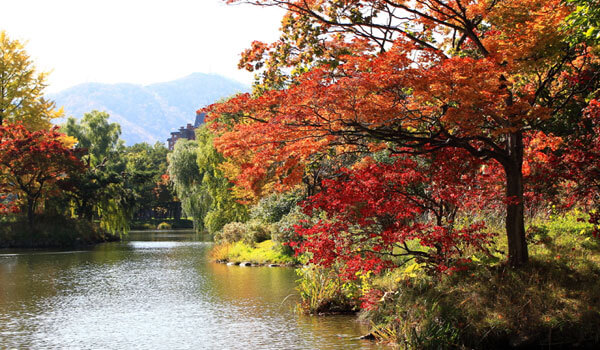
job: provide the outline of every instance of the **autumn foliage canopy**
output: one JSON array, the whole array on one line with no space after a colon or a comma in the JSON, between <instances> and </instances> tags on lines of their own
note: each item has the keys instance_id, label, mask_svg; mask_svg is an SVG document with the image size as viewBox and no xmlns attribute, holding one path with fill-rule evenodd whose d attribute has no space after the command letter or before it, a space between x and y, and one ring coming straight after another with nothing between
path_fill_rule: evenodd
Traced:
<instances>
[{"instance_id":1,"label":"autumn foliage canopy","mask_svg":"<svg viewBox=\"0 0 600 350\"><path fill-rule=\"evenodd\" d=\"M321 192L309 200L308 208L326 211L329 222L322 222L301 232L307 239L300 247L315 253L317 261L326 264L336 259L382 264L381 256L395 254L407 240L418 239L429 254L415 253L418 258L449 262L458 260L461 243L481 249L491 235L484 235L482 222L457 227L449 216L451 211L472 210L470 203L504 209L509 265L522 266L528 259L524 220L528 203L550 197L550 190L564 174L549 175L544 169L555 154L568 154L565 159L592 165L597 154L577 150L577 142L588 147L591 141L561 142L582 128L578 120L599 87L597 48L580 41L568 25L574 6L559 0L400 1L378 0L258 0L249 2L264 6L277 5L288 11L282 21L281 39L271 44L255 42L242 56L241 67L259 72L255 93L242 95L207 108L214 132L219 133L214 145L229 159L222 169L237 186L237 197L250 202L274 190L286 190L311 181L311 170L326 158L352 154L355 161L323 172L317 184ZM392 163L365 162L362 157L383 152L396 158ZM566 176L579 183L590 171ZM594 114L593 104L585 115Z\"/></svg>"},{"instance_id":2,"label":"autumn foliage canopy","mask_svg":"<svg viewBox=\"0 0 600 350\"><path fill-rule=\"evenodd\" d=\"M67 179L71 175L83 171L84 166L72 149L65 146L64 135L60 133L54 128L50 130L30 131L21 124L6 124L0 126L0 196L0 212L18 212L25 211L31 225L37 208L42 200L59 192L58 183Z\"/></svg>"}]
</instances>

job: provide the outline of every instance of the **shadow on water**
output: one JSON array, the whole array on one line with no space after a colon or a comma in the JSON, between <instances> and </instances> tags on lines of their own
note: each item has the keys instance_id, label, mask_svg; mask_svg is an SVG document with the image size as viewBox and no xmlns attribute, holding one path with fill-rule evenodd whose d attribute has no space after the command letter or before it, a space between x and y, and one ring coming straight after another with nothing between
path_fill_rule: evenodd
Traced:
<instances>
[{"instance_id":1,"label":"shadow on water","mask_svg":"<svg viewBox=\"0 0 600 350\"><path fill-rule=\"evenodd\" d=\"M209 262L206 254L211 245L207 238L183 231L133 232L122 242L103 244L87 251L51 252L0 252L0 348L92 348L115 349L144 348L193 349L377 349L385 347L354 339L367 331L349 316L319 317L298 316L293 310L297 297L294 289L296 276L292 268L281 268L228 266Z\"/></svg>"}]
</instances>

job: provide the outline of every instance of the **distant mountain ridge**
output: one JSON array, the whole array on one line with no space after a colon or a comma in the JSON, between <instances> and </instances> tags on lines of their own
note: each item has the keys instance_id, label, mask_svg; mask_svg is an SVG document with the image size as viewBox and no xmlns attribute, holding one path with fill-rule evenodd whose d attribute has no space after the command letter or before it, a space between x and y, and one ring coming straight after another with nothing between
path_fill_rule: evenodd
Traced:
<instances>
[{"instance_id":1,"label":"distant mountain ridge","mask_svg":"<svg viewBox=\"0 0 600 350\"><path fill-rule=\"evenodd\" d=\"M188 123L193 123L196 110L236 93L249 91L249 87L230 79L214 74L195 73L176 80L146 85L142 85L123 83L118 84L84 83L47 96L50 99L55 101L57 106L64 107L66 116L72 116L78 119L84 114L93 110L105 111L111 115L109 121L120 123L122 130L121 138L129 145L141 142L155 143L157 141L165 142L171 131L175 131ZM58 125L65 121L57 121Z\"/></svg>"}]
</instances>

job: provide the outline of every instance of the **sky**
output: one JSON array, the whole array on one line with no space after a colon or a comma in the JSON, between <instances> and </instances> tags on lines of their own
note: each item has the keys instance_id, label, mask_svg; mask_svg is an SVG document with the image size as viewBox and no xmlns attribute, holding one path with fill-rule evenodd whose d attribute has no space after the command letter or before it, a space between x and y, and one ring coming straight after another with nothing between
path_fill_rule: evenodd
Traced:
<instances>
[{"instance_id":1,"label":"sky","mask_svg":"<svg viewBox=\"0 0 600 350\"><path fill-rule=\"evenodd\" d=\"M275 8L262 8L249 5L226 5L223 0L0 0L0 30L5 30L9 37L26 43L26 50L39 71L50 71L47 92L56 92L75 85L86 82L147 84L177 79L195 72L219 74L250 85L254 74L237 69L240 54L254 40L269 42L277 39L282 10Z\"/></svg>"}]
</instances>

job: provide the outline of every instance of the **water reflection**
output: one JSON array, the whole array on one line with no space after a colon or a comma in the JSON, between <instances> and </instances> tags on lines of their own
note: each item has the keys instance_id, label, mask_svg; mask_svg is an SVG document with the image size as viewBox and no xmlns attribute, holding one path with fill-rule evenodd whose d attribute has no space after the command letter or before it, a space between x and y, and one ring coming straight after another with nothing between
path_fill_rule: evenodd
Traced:
<instances>
[{"instance_id":1,"label":"water reflection","mask_svg":"<svg viewBox=\"0 0 600 350\"><path fill-rule=\"evenodd\" d=\"M366 330L350 317L309 317L296 315L292 309L297 297L294 290L295 272L288 268L246 268L210 263L205 255L210 243L191 233L173 232L132 233L126 242L104 244L87 251L55 252L0 252L0 348L45 348L121 349L140 348L193 349L372 349L380 347L365 341L352 340Z\"/></svg>"}]
</instances>

